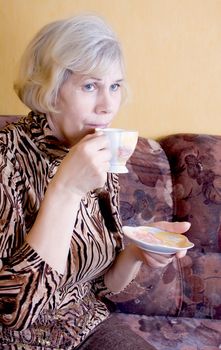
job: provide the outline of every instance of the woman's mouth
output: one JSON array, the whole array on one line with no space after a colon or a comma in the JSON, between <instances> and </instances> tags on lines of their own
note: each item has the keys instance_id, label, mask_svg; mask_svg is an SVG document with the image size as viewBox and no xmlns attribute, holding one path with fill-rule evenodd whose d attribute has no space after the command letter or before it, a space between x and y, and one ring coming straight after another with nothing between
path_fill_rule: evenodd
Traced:
<instances>
[{"instance_id":1,"label":"woman's mouth","mask_svg":"<svg viewBox=\"0 0 221 350\"><path fill-rule=\"evenodd\" d=\"M97 128L107 128L109 124L87 124L87 127L90 128L96 129Z\"/></svg>"}]
</instances>

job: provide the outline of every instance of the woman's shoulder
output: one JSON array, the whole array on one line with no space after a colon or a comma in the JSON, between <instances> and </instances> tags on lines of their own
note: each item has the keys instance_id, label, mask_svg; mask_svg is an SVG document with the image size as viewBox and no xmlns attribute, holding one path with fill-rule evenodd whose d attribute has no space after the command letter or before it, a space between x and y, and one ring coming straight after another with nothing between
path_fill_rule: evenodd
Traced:
<instances>
[{"instance_id":1,"label":"woman's shoulder","mask_svg":"<svg viewBox=\"0 0 221 350\"><path fill-rule=\"evenodd\" d=\"M22 125L24 124L24 117L22 117L17 120L12 121L8 120L8 121L4 126L0 128L0 153L5 155L7 151L8 154L13 153L19 138L19 134L21 134Z\"/></svg>"},{"instance_id":2,"label":"woman's shoulder","mask_svg":"<svg viewBox=\"0 0 221 350\"><path fill-rule=\"evenodd\" d=\"M33 139L43 133L42 129L43 129L42 125L46 122L46 117L43 115L33 113L35 112L31 112L25 116L14 116L6 118L4 116L4 120L0 120L0 141L1 145L7 146L9 151L11 150L19 144L27 142L28 139Z\"/></svg>"}]
</instances>

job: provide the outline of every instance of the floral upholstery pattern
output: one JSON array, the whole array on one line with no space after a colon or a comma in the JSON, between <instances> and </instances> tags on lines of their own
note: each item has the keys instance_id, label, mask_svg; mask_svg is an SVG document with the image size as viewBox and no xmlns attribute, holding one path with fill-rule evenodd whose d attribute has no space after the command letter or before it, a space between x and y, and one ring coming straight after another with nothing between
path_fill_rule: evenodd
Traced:
<instances>
[{"instance_id":1,"label":"floral upholstery pattern","mask_svg":"<svg viewBox=\"0 0 221 350\"><path fill-rule=\"evenodd\" d=\"M119 174L121 187L120 198L120 208L123 225L135 226L136 225L146 225L150 222L164 220L171 221L173 216L172 185L172 181L169 163L165 154L161 146L155 140L148 140L140 137L138 141L136 149L127 164L128 174ZM115 304L115 309L120 312L133 313L144 315L153 315L157 314L166 315L176 315L180 308L181 278L180 263L176 261L163 270L152 271L143 266L137 277L122 293L115 295L110 298ZM124 243L128 244L126 238Z\"/></svg>"},{"instance_id":2,"label":"floral upholstery pattern","mask_svg":"<svg viewBox=\"0 0 221 350\"><path fill-rule=\"evenodd\" d=\"M173 209L174 219L183 220L190 220L192 224L188 235L194 242L196 246L204 252L221 252L220 214L221 216L221 154L220 150L221 144L221 136L181 134L165 138L160 142L167 155L171 168L173 187L174 211Z\"/></svg>"},{"instance_id":3,"label":"floral upholstery pattern","mask_svg":"<svg viewBox=\"0 0 221 350\"><path fill-rule=\"evenodd\" d=\"M113 297L117 314L114 315L124 321L137 333L158 349L193 350L210 350L221 349L221 219L221 136L182 134L178 134L165 137L157 142L140 138L136 149L128 164L129 173L120 176L121 186L121 193L120 200L123 225L142 225L152 221L164 220L181 221L186 220L191 222L191 228L186 235L195 245L183 259L174 262L164 269L157 272L149 271L147 267L143 266L140 272L133 282L121 293Z\"/></svg>"},{"instance_id":4,"label":"floral upholstery pattern","mask_svg":"<svg viewBox=\"0 0 221 350\"><path fill-rule=\"evenodd\" d=\"M134 332L142 337L150 344L158 350L221 350L221 320L213 320L181 317L151 316L127 314L115 314L111 317L113 317L130 327ZM127 345L125 339L125 349L127 349Z\"/></svg>"},{"instance_id":5,"label":"floral upholstery pattern","mask_svg":"<svg viewBox=\"0 0 221 350\"><path fill-rule=\"evenodd\" d=\"M182 305L180 315L188 317L200 317L221 319L221 227L221 151L221 136L200 135L186 134L170 135L161 141L161 145L167 155L170 164L173 184L174 220L187 220L191 222L191 228L187 234L188 238L196 245L193 249L189 250L188 254L181 262L183 290Z\"/></svg>"},{"instance_id":6,"label":"floral upholstery pattern","mask_svg":"<svg viewBox=\"0 0 221 350\"><path fill-rule=\"evenodd\" d=\"M121 213L123 224L132 226L137 225L147 224L147 222L163 220L171 220L173 214L172 191L172 183L169 164L166 156L161 146L155 141L139 137L135 151L127 163L128 173L119 175L121 187L120 202Z\"/></svg>"}]
</instances>

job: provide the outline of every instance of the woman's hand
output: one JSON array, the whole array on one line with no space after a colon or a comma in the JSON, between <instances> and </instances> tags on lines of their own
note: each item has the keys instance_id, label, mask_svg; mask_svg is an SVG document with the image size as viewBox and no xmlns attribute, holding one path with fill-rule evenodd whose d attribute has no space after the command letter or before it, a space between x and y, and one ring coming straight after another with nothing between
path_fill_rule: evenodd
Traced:
<instances>
[{"instance_id":1,"label":"woman's hand","mask_svg":"<svg viewBox=\"0 0 221 350\"><path fill-rule=\"evenodd\" d=\"M111 158L111 153L109 149L109 144L107 138L100 132L95 132L97 133L87 135L75 145L70 150L59 166L58 170L53 179L54 182L64 187L65 190L69 190L73 193L76 193L82 196L89 191L98 188L103 187L107 177L107 172L109 168L109 162Z\"/></svg>"},{"instance_id":2,"label":"woman's hand","mask_svg":"<svg viewBox=\"0 0 221 350\"><path fill-rule=\"evenodd\" d=\"M191 225L190 223L185 221L183 222L176 222L158 221L160 222L148 223L148 226L159 228L166 231L177 233L184 233L189 230L189 229Z\"/></svg>"},{"instance_id":3,"label":"woman's hand","mask_svg":"<svg viewBox=\"0 0 221 350\"><path fill-rule=\"evenodd\" d=\"M161 268L166 266L173 261L174 258L176 257L180 258L186 254L186 250L183 254L178 253L173 255L159 254L148 252L143 250L133 243L126 245L125 249L120 252L112 265L105 275L105 282L107 286L110 290L114 292L118 292L124 289L135 277L139 270L143 262L152 269ZM169 232L183 233L187 231L190 227L190 223L186 222L175 223L167 222L162 221L157 223L151 224L151 226L159 227L164 230L171 231Z\"/></svg>"},{"instance_id":4,"label":"woman's hand","mask_svg":"<svg viewBox=\"0 0 221 350\"><path fill-rule=\"evenodd\" d=\"M77 216L81 199L88 191L104 185L109 167L110 152L108 148L108 142L105 136L96 133L85 136L81 141L71 148L69 152L62 161L56 173L48 186L35 222L26 238L26 240L33 249L53 268L60 273L64 273L67 262L67 257L69 253L74 224Z\"/></svg>"},{"instance_id":5,"label":"woman's hand","mask_svg":"<svg viewBox=\"0 0 221 350\"><path fill-rule=\"evenodd\" d=\"M178 252L175 254L166 254L154 253L146 251L134 245L133 249L134 253L135 254L137 259L141 261L147 265L152 268L158 268L167 266L167 265L173 261L175 257L177 258L181 258L185 256L187 251L188 250L183 250ZM151 223L153 224L148 224L148 226L156 227L166 231L182 234L189 230L189 229L191 225L189 222L172 222L160 221L162 222Z\"/></svg>"},{"instance_id":6,"label":"woman's hand","mask_svg":"<svg viewBox=\"0 0 221 350\"><path fill-rule=\"evenodd\" d=\"M137 260L142 262L151 268L155 269L164 267L171 263L174 259L176 255L177 254L166 254L154 253L146 251L142 249L137 246L133 245L132 249L133 249L135 255ZM186 250L185 252L184 256L186 254Z\"/></svg>"}]
</instances>

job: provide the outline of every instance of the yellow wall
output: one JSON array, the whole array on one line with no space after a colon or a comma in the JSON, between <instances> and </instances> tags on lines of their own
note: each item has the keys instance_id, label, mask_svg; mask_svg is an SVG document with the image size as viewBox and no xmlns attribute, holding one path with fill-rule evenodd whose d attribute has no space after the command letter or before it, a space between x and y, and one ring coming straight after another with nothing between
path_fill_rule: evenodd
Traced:
<instances>
[{"instance_id":1,"label":"yellow wall","mask_svg":"<svg viewBox=\"0 0 221 350\"><path fill-rule=\"evenodd\" d=\"M123 107L118 117L113 125L123 127L138 129L141 136L156 137L176 132L189 132L221 134L221 0L215 0L0 0L0 114L11 114L26 113L27 110L18 99L13 91L12 86L18 62L23 50L36 31L49 21L66 17L85 11L92 11L102 15L110 22L117 32L123 44L127 65L128 79L131 91L131 99L127 106Z\"/></svg>"}]
</instances>

